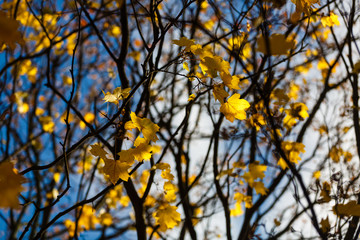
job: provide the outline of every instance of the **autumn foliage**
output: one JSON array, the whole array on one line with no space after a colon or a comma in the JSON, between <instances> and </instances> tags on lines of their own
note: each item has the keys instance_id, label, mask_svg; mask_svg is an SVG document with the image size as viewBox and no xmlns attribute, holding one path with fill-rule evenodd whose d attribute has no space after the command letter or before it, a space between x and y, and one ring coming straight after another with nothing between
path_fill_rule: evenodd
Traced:
<instances>
[{"instance_id":1,"label":"autumn foliage","mask_svg":"<svg viewBox=\"0 0 360 240\"><path fill-rule=\"evenodd\" d=\"M360 70L359 25L360 9L357 1L284 0L228 1L194 0L175 1L171 0L31 1L20 0L0 2L0 137L0 239L182 239L358 239L360 232L360 167L358 155L360 151L359 88L358 77Z\"/></svg>"}]
</instances>

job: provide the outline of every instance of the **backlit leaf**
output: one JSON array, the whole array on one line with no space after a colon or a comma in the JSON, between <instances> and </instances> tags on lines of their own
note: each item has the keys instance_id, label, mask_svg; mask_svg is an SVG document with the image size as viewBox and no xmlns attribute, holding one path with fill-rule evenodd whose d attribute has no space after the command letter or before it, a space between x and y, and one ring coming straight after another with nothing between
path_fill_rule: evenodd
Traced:
<instances>
[{"instance_id":1,"label":"backlit leaf","mask_svg":"<svg viewBox=\"0 0 360 240\"><path fill-rule=\"evenodd\" d=\"M213 86L213 93L215 100L217 100L222 104L224 103L224 99L226 99L229 95L229 93L224 90L224 85L222 84L217 84Z\"/></svg>"},{"instance_id":2,"label":"backlit leaf","mask_svg":"<svg viewBox=\"0 0 360 240\"><path fill-rule=\"evenodd\" d=\"M177 45L181 47L185 47L185 51L190 51L190 47L195 44L195 40L186 38L187 37L182 37L178 40L172 40L172 43Z\"/></svg>"},{"instance_id":3,"label":"backlit leaf","mask_svg":"<svg viewBox=\"0 0 360 240\"><path fill-rule=\"evenodd\" d=\"M176 226L181 222L181 218L180 214L176 211L178 207L174 206L171 206L167 204L163 205L162 204L159 208L153 215L156 221L157 222L155 223L160 225L159 230L161 231L165 231L172 228Z\"/></svg>"},{"instance_id":4,"label":"backlit leaf","mask_svg":"<svg viewBox=\"0 0 360 240\"><path fill-rule=\"evenodd\" d=\"M118 160L108 159L103 159L105 163L105 165L103 169L104 173L108 175L110 177L110 181L115 185L119 178L125 181L127 181L130 176L128 173L128 169L131 167L134 162L134 157L131 151L129 150L124 150L118 153L119 157L119 159Z\"/></svg>"},{"instance_id":5,"label":"backlit leaf","mask_svg":"<svg viewBox=\"0 0 360 240\"><path fill-rule=\"evenodd\" d=\"M220 108L220 112L224 114L227 120L233 122L235 118L241 120L247 119L246 118L246 114L245 110L247 110L250 106L250 104L244 99L240 99L240 94L235 93L223 104L222 104Z\"/></svg>"},{"instance_id":6,"label":"backlit leaf","mask_svg":"<svg viewBox=\"0 0 360 240\"><path fill-rule=\"evenodd\" d=\"M149 160L151 158L152 154L152 146L148 144L148 142L143 138L138 137L135 141L134 146L136 147L132 149L131 150L131 151L134 157L137 161Z\"/></svg>"},{"instance_id":7,"label":"backlit leaf","mask_svg":"<svg viewBox=\"0 0 360 240\"><path fill-rule=\"evenodd\" d=\"M125 129L129 130L135 128L136 128L140 131L141 131L144 137L147 141L152 141L156 142L158 139L157 135L156 137L156 132L160 129L158 125L153 123L150 119L137 117L135 113L133 111L130 115L131 117L131 121L128 121L125 125Z\"/></svg>"},{"instance_id":8,"label":"backlit leaf","mask_svg":"<svg viewBox=\"0 0 360 240\"><path fill-rule=\"evenodd\" d=\"M131 89L132 88L121 89L121 87L117 87L114 91L113 93L108 92L103 94L105 95L103 99L105 102L109 102L117 104L119 104L119 101L124 99L128 97L130 93Z\"/></svg>"},{"instance_id":9,"label":"backlit leaf","mask_svg":"<svg viewBox=\"0 0 360 240\"><path fill-rule=\"evenodd\" d=\"M331 27L335 25L338 25L339 27L340 23L338 19L338 16L332 12L331 11L330 16L325 16L321 18L321 22L323 26L324 27L328 26Z\"/></svg>"},{"instance_id":10,"label":"backlit leaf","mask_svg":"<svg viewBox=\"0 0 360 240\"><path fill-rule=\"evenodd\" d=\"M218 72L223 72L228 73L230 68L230 63L224 60L219 56L206 56L201 60L200 65L201 68L203 73L209 75L209 77L214 78L218 76Z\"/></svg>"}]
</instances>

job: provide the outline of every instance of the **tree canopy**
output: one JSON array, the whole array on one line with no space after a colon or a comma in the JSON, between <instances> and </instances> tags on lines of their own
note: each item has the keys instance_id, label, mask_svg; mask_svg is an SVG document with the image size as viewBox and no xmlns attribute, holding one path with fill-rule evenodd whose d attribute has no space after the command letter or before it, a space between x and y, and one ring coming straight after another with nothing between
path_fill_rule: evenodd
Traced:
<instances>
[{"instance_id":1,"label":"tree canopy","mask_svg":"<svg viewBox=\"0 0 360 240\"><path fill-rule=\"evenodd\" d=\"M360 150L359 91L358 76L360 72L359 24L360 4L358 0L253 0L181 0L93 0L40 1L12 0L0 2L0 192L0 237L7 239L142 239L358 239L360 232L360 164L358 155Z\"/></svg>"}]
</instances>

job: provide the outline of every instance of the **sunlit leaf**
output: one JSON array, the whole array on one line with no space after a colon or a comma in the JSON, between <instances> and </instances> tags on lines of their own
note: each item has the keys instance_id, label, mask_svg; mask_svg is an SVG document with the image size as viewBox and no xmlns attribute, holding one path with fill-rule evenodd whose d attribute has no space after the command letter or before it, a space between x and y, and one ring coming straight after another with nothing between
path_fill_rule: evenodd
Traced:
<instances>
[{"instance_id":1,"label":"sunlit leaf","mask_svg":"<svg viewBox=\"0 0 360 240\"><path fill-rule=\"evenodd\" d=\"M233 122L235 118L241 120L247 119L246 118L246 112L245 112L250 106L250 104L244 99L240 99L240 94L235 93L223 104L222 104L220 108L220 112L223 113L227 120Z\"/></svg>"},{"instance_id":2,"label":"sunlit leaf","mask_svg":"<svg viewBox=\"0 0 360 240\"><path fill-rule=\"evenodd\" d=\"M195 94L191 94L188 99L188 102L193 101L195 98L196 97Z\"/></svg>"},{"instance_id":3,"label":"sunlit leaf","mask_svg":"<svg viewBox=\"0 0 360 240\"><path fill-rule=\"evenodd\" d=\"M156 137L156 132L159 131L160 127L156 124L153 123L150 119L137 117L135 113L133 111L130 115L131 117L131 121L128 121L125 125L125 129L131 130L130 129L136 128L140 131L141 131L144 137L147 141L152 141L156 142L158 139L157 135Z\"/></svg>"},{"instance_id":4,"label":"sunlit leaf","mask_svg":"<svg viewBox=\"0 0 360 240\"><path fill-rule=\"evenodd\" d=\"M325 16L321 18L321 22L323 26L324 27L328 26L331 27L335 25L338 25L339 27L340 23L338 19L338 16L332 12L331 11L330 16Z\"/></svg>"},{"instance_id":5,"label":"sunlit leaf","mask_svg":"<svg viewBox=\"0 0 360 240\"><path fill-rule=\"evenodd\" d=\"M219 56L206 56L201 60L200 65L201 68L203 73L209 75L209 77L214 78L218 76L218 72L223 72L228 73L230 68L230 63L224 60Z\"/></svg>"},{"instance_id":6,"label":"sunlit leaf","mask_svg":"<svg viewBox=\"0 0 360 240\"><path fill-rule=\"evenodd\" d=\"M195 40L186 38L187 37L182 37L178 40L172 40L172 43L177 45L181 47L185 47L184 51L190 51L190 47L195 44Z\"/></svg>"},{"instance_id":7,"label":"sunlit leaf","mask_svg":"<svg viewBox=\"0 0 360 240\"><path fill-rule=\"evenodd\" d=\"M119 104L119 101L124 99L128 97L130 93L131 89L132 88L121 89L121 87L117 87L113 92L113 93L108 92L103 94L105 95L103 99L105 102L109 102L117 104Z\"/></svg>"},{"instance_id":8,"label":"sunlit leaf","mask_svg":"<svg viewBox=\"0 0 360 240\"><path fill-rule=\"evenodd\" d=\"M222 104L223 104L225 99L229 96L229 93L224 90L224 85L222 84L215 84L213 87L213 93L215 100L217 100Z\"/></svg>"},{"instance_id":9,"label":"sunlit leaf","mask_svg":"<svg viewBox=\"0 0 360 240\"><path fill-rule=\"evenodd\" d=\"M131 167L134 162L134 157L131 151L127 150L124 150L118 153L120 159L116 160L106 158L104 159L105 165L103 169L104 173L108 175L110 177L110 181L115 185L119 179L119 178L125 181L127 181L130 176L128 173L128 169Z\"/></svg>"},{"instance_id":10,"label":"sunlit leaf","mask_svg":"<svg viewBox=\"0 0 360 240\"><path fill-rule=\"evenodd\" d=\"M161 231L165 231L172 228L176 226L180 223L181 219L181 218L180 214L176 211L178 207L175 206L171 206L167 204L163 204L159 208L153 215L156 221L157 222L155 223L160 225L159 230Z\"/></svg>"}]
</instances>

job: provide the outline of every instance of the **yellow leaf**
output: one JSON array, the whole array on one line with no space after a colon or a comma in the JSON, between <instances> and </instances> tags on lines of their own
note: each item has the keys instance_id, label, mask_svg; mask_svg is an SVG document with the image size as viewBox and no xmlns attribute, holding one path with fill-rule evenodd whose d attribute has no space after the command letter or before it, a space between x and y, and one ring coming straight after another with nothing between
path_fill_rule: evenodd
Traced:
<instances>
[{"instance_id":1,"label":"yellow leaf","mask_svg":"<svg viewBox=\"0 0 360 240\"><path fill-rule=\"evenodd\" d=\"M218 180L222 177L227 175L231 175L234 169L231 168L231 169L224 170L219 173L216 177L216 180Z\"/></svg>"},{"instance_id":2,"label":"yellow leaf","mask_svg":"<svg viewBox=\"0 0 360 240\"><path fill-rule=\"evenodd\" d=\"M61 175L59 172L55 172L57 173L54 173L53 178L56 183L59 183Z\"/></svg>"},{"instance_id":3,"label":"yellow leaf","mask_svg":"<svg viewBox=\"0 0 360 240\"><path fill-rule=\"evenodd\" d=\"M129 205L130 200L129 196L125 195L126 196L122 196L119 201L121 206L126 207Z\"/></svg>"},{"instance_id":4,"label":"yellow leaf","mask_svg":"<svg viewBox=\"0 0 360 240\"><path fill-rule=\"evenodd\" d=\"M113 37L118 37L121 33L121 28L118 26L112 25L108 32L109 32L109 35Z\"/></svg>"},{"instance_id":5,"label":"yellow leaf","mask_svg":"<svg viewBox=\"0 0 360 240\"><path fill-rule=\"evenodd\" d=\"M309 116L309 115L307 112L308 109L306 105L300 102L295 102L297 103L291 103L290 106L292 108L288 109L285 109L286 116L284 117L283 122L286 128L289 129L297 123L297 120L303 121L303 120Z\"/></svg>"},{"instance_id":6,"label":"yellow leaf","mask_svg":"<svg viewBox=\"0 0 360 240\"><path fill-rule=\"evenodd\" d=\"M344 159L344 160L348 162L349 161L351 161L353 156L352 155L350 152L346 151L343 153Z\"/></svg>"},{"instance_id":7,"label":"yellow leaf","mask_svg":"<svg viewBox=\"0 0 360 240\"><path fill-rule=\"evenodd\" d=\"M184 62L183 64L183 68L188 71L189 71L189 67L187 62Z\"/></svg>"},{"instance_id":8,"label":"yellow leaf","mask_svg":"<svg viewBox=\"0 0 360 240\"><path fill-rule=\"evenodd\" d=\"M144 206L152 207L157 203L157 199L156 199L150 195L149 194L146 198L145 203L144 201Z\"/></svg>"},{"instance_id":9,"label":"yellow leaf","mask_svg":"<svg viewBox=\"0 0 360 240\"><path fill-rule=\"evenodd\" d=\"M320 70L327 70L329 67L329 65L325 59L326 58L321 58L318 63L317 68Z\"/></svg>"},{"instance_id":10,"label":"yellow leaf","mask_svg":"<svg viewBox=\"0 0 360 240\"><path fill-rule=\"evenodd\" d=\"M247 183L252 187L253 187L254 180L258 179L259 178L261 179L265 177L264 171L265 172L267 168L267 166L265 165L259 164L258 160L253 163L249 164L248 168L249 168L248 172L244 173L244 175L242 176Z\"/></svg>"},{"instance_id":11,"label":"yellow leaf","mask_svg":"<svg viewBox=\"0 0 360 240\"><path fill-rule=\"evenodd\" d=\"M93 113L89 112L85 114L84 117L85 121L89 123L93 122L95 118L95 115ZM80 123L80 127L81 129L85 129L86 125L85 122L81 121Z\"/></svg>"},{"instance_id":12,"label":"yellow leaf","mask_svg":"<svg viewBox=\"0 0 360 240\"><path fill-rule=\"evenodd\" d=\"M153 123L150 119L137 117L135 113L133 111L130 115L131 117L131 121L128 121L125 125L125 129L129 130L135 128L136 128L140 131L141 131L144 137L147 141L152 141L156 142L158 139L157 135L156 137L156 132L159 131L160 127L156 124Z\"/></svg>"},{"instance_id":13,"label":"yellow leaf","mask_svg":"<svg viewBox=\"0 0 360 240\"><path fill-rule=\"evenodd\" d=\"M251 126L256 128L257 131L259 131L262 125L263 127L266 123L264 117L259 113L255 113L257 114L252 115L250 119L249 120Z\"/></svg>"},{"instance_id":14,"label":"yellow leaf","mask_svg":"<svg viewBox=\"0 0 360 240\"><path fill-rule=\"evenodd\" d=\"M204 23L204 27L208 30L211 31L214 25L215 24L213 20L210 19Z\"/></svg>"},{"instance_id":15,"label":"yellow leaf","mask_svg":"<svg viewBox=\"0 0 360 240\"><path fill-rule=\"evenodd\" d=\"M106 159L104 159L105 165L103 170L105 174L106 174L110 177L110 181L115 185L119 179L120 178L125 181L127 181L129 177L128 170L131 167L127 164L122 163L118 160Z\"/></svg>"},{"instance_id":16,"label":"yellow leaf","mask_svg":"<svg viewBox=\"0 0 360 240\"><path fill-rule=\"evenodd\" d=\"M220 108L220 112L224 114L227 120L233 122L235 118L241 120L247 119L246 118L246 114L245 110L249 108L250 104L244 99L240 99L240 94L235 93L228 99L226 103L222 104Z\"/></svg>"},{"instance_id":17,"label":"yellow leaf","mask_svg":"<svg viewBox=\"0 0 360 240\"><path fill-rule=\"evenodd\" d=\"M93 206L85 205L84 205L81 212L81 215L78 221L78 225L80 228L81 229L87 230L91 229L95 229L95 225L100 222L99 221L98 219L95 215L95 210L91 207Z\"/></svg>"},{"instance_id":18,"label":"yellow leaf","mask_svg":"<svg viewBox=\"0 0 360 240\"><path fill-rule=\"evenodd\" d=\"M174 206L170 206L169 204L164 204L159 207L159 208L153 215L156 221L157 222L155 223L160 225L159 230L161 231L165 231L172 228L176 226L181 222L181 218L180 214L176 211L178 207Z\"/></svg>"},{"instance_id":19,"label":"yellow leaf","mask_svg":"<svg viewBox=\"0 0 360 240\"><path fill-rule=\"evenodd\" d=\"M245 202L245 207L247 208L251 208L252 206L252 196L248 196L243 194L239 192L236 192L234 196L234 200L235 200L240 203Z\"/></svg>"},{"instance_id":20,"label":"yellow leaf","mask_svg":"<svg viewBox=\"0 0 360 240\"><path fill-rule=\"evenodd\" d=\"M257 194L266 195L266 194L268 190L264 185L264 183L262 182L254 182L253 184L253 188L254 188Z\"/></svg>"},{"instance_id":21,"label":"yellow leaf","mask_svg":"<svg viewBox=\"0 0 360 240\"><path fill-rule=\"evenodd\" d=\"M123 185L117 185L107 193L106 198L106 203L109 208L116 208L117 206L118 201L119 203L121 196L122 198L122 191Z\"/></svg>"},{"instance_id":22,"label":"yellow leaf","mask_svg":"<svg viewBox=\"0 0 360 240\"><path fill-rule=\"evenodd\" d=\"M230 66L229 62L225 61L222 57L218 56L206 56L201 60L200 64L199 64L203 73L203 74L207 74L212 78L214 78L218 76L218 72L222 72L229 73Z\"/></svg>"},{"instance_id":23,"label":"yellow leaf","mask_svg":"<svg viewBox=\"0 0 360 240\"><path fill-rule=\"evenodd\" d=\"M248 34L243 32L240 32L239 35L235 36L234 36L228 40L228 48L231 50L237 51L241 50L241 49L244 45L245 44L248 37Z\"/></svg>"},{"instance_id":24,"label":"yellow leaf","mask_svg":"<svg viewBox=\"0 0 360 240\"><path fill-rule=\"evenodd\" d=\"M202 1L200 7L202 10L207 9L209 5L207 1Z\"/></svg>"},{"instance_id":25,"label":"yellow leaf","mask_svg":"<svg viewBox=\"0 0 360 240\"><path fill-rule=\"evenodd\" d=\"M71 56L73 55L73 51L75 47L77 40L77 34L75 33L76 34L71 34L67 39L66 49L67 47L67 53Z\"/></svg>"},{"instance_id":26,"label":"yellow leaf","mask_svg":"<svg viewBox=\"0 0 360 240\"><path fill-rule=\"evenodd\" d=\"M67 116L67 111L65 110L61 116L60 118L60 122L64 124L65 124L65 120ZM68 123L70 123L74 121L74 115L70 112L69 111L68 119Z\"/></svg>"},{"instance_id":27,"label":"yellow leaf","mask_svg":"<svg viewBox=\"0 0 360 240\"><path fill-rule=\"evenodd\" d=\"M277 163L277 165L278 165L283 169L289 168L288 167L288 166L283 158L280 158Z\"/></svg>"},{"instance_id":28,"label":"yellow leaf","mask_svg":"<svg viewBox=\"0 0 360 240\"><path fill-rule=\"evenodd\" d=\"M303 74L307 74L312 67L313 67L311 62L307 62L309 63L302 63L302 64L295 67L295 71L296 71Z\"/></svg>"},{"instance_id":29,"label":"yellow leaf","mask_svg":"<svg viewBox=\"0 0 360 240\"><path fill-rule=\"evenodd\" d=\"M18 29L20 26L19 22L12 18L7 17L5 12L1 11L0 12L0 26L1 24L0 33L0 47L4 44L8 45L13 51L15 48L17 43L21 45L24 45L25 43L20 32L19 33Z\"/></svg>"},{"instance_id":30,"label":"yellow leaf","mask_svg":"<svg viewBox=\"0 0 360 240\"><path fill-rule=\"evenodd\" d=\"M235 216L239 216L243 214L242 206L240 202L236 202L235 204L235 208L234 209L230 209L230 216L237 217Z\"/></svg>"},{"instance_id":31,"label":"yellow leaf","mask_svg":"<svg viewBox=\"0 0 360 240\"><path fill-rule=\"evenodd\" d=\"M104 213L100 215L100 224L105 226L109 226L111 225L113 221L112 220L112 215L109 213Z\"/></svg>"},{"instance_id":32,"label":"yellow leaf","mask_svg":"<svg viewBox=\"0 0 360 240\"><path fill-rule=\"evenodd\" d=\"M120 159L116 160L110 159L106 157L107 153L100 145L101 144L95 144L90 146L92 147L90 150L91 154L92 154L99 157L104 160L105 164L103 168L103 173L109 176L111 182L115 185L117 181L118 181L120 177L122 180L127 181L129 177L128 170L131 167L134 162L134 156L132 150L133 149L128 150L124 150L118 153Z\"/></svg>"},{"instance_id":33,"label":"yellow leaf","mask_svg":"<svg viewBox=\"0 0 360 240\"><path fill-rule=\"evenodd\" d=\"M193 101L195 98L196 97L195 94L191 94L188 99L188 102Z\"/></svg>"},{"instance_id":34,"label":"yellow leaf","mask_svg":"<svg viewBox=\"0 0 360 240\"><path fill-rule=\"evenodd\" d=\"M360 217L360 204L357 204L356 201L351 201L345 204L337 204L334 206L333 207L333 211L336 215L341 216L355 216Z\"/></svg>"},{"instance_id":35,"label":"yellow leaf","mask_svg":"<svg viewBox=\"0 0 360 240\"><path fill-rule=\"evenodd\" d=\"M121 87L117 87L114 91L113 93L108 92L103 94L105 95L103 99L105 102L109 102L117 104L119 104L119 101L124 99L128 97L130 93L131 89L132 88L121 89Z\"/></svg>"},{"instance_id":36,"label":"yellow leaf","mask_svg":"<svg viewBox=\"0 0 360 240\"><path fill-rule=\"evenodd\" d=\"M215 99L216 100L217 100L222 104L224 103L224 99L226 99L229 95L229 93L224 90L224 84L217 84L213 86L213 95Z\"/></svg>"},{"instance_id":37,"label":"yellow leaf","mask_svg":"<svg viewBox=\"0 0 360 240\"><path fill-rule=\"evenodd\" d=\"M203 56L204 51L201 45L199 44L193 44L195 45L191 45L190 48L190 52L191 52L195 55L201 56L202 54Z\"/></svg>"},{"instance_id":38,"label":"yellow leaf","mask_svg":"<svg viewBox=\"0 0 360 240\"><path fill-rule=\"evenodd\" d=\"M38 116L40 116L44 114L45 112L45 110L41 108L37 107L35 111L35 115Z\"/></svg>"},{"instance_id":39,"label":"yellow leaf","mask_svg":"<svg viewBox=\"0 0 360 240\"><path fill-rule=\"evenodd\" d=\"M222 72L221 71L220 76L226 86L230 89L234 89L239 90L240 88L239 86L240 82L240 78L237 76L236 75L232 76L228 73Z\"/></svg>"},{"instance_id":40,"label":"yellow leaf","mask_svg":"<svg viewBox=\"0 0 360 240\"><path fill-rule=\"evenodd\" d=\"M21 184L25 182L26 179L20 174L18 174L14 169L14 164L8 161L7 161L0 163L0 190L1 188L0 207L3 208L8 208L8 207L16 209L20 208L19 204L18 197L23 188Z\"/></svg>"},{"instance_id":41,"label":"yellow leaf","mask_svg":"<svg viewBox=\"0 0 360 240\"><path fill-rule=\"evenodd\" d=\"M27 76L29 81L32 83L36 83L37 66L32 66L31 60L27 59L21 63L19 71L19 74L23 76Z\"/></svg>"},{"instance_id":42,"label":"yellow leaf","mask_svg":"<svg viewBox=\"0 0 360 240\"><path fill-rule=\"evenodd\" d=\"M72 78L68 76L64 75L62 78L64 85L72 85Z\"/></svg>"},{"instance_id":43,"label":"yellow leaf","mask_svg":"<svg viewBox=\"0 0 360 240\"><path fill-rule=\"evenodd\" d=\"M107 153L101 146L99 143L97 143L92 145L91 146L90 153L95 156L99 157L103 159L109 159L106 157Z\"/></svg>"},{"instance_id":44,"label":"yellow leaf","mask_svg":"<svg viewBox=\"0 0 360 240\"><path fill-rule=\"evenodd\" d=\"M44 131L47 132L52 133L54 130L55 124L52 120L51 116L42 116L44 117L40 117L39 120L41 124Z\"/></svg>"},{"instance_id":45,"label":"yellow leaf","mask_svg":"<svg viewBox=\"0 0 360 240\"><path fill-rule=\"evenodd\" d=\"M245 203L245 207L247 208L251 208L252 206L252 198L251 196L247 196L241 193L237 192L234 196L234 200L236 200L235 207L235 209L231 209L230 212L230 216L239 216L243 214L242 208L241 206L244 201Z\"/></svg>"},{"instance_id":46,"label":"yellow leaf","mask_svg":"<svg viewBox=\"0 0 360 240\"><path fill-rule=\"evenodd\" d=\"M292 2L296 4L296 12L300 15L303 11L306 15L310 15L311 12L310 12L313 6L313 4L320 3L320 0L292 0Z\"/></svg>"},{"instance_id":47,"label":"yellow leaf","mask_svg":"<svg viewBox=\"0 0 360 240\"><path fill-rule=\"evenodd\" d=\"M152 146L148 144L148 142L143 138L138 137L135 141L134 146L136 146L135 148L131 149L131 151L134 157L137 161L149 160L151 158L152 154Z\"/></svg>"},{"instance_id":48,"label":"yellow leaf","mask_svg":"<svg viewBox=\"0 0 360 240\"><path fill-rule=\"evenodd\" d=\"M133 58L134 60L138 62L139 60L140 62L141 54L139 51L132 51L134 52L130 52L128 55L128 56Z\"/></svg>"},{"instance_id":49,"label":"yellow leaf","mask_svg":"<svg viewBox=\"0 0 360 240\"><path fill-rule=\"evenodd\" d=\"M301 143L289 141L283 141L282 144L282 148L289 161L293 163L297 164L300 159L301 161L300 153L304 153L305 151L305 145ZM282 158L280 158L278 162L278 166L279 165L284 169L288 167L284 159Z\"/></svg>"},{"instance_id":50,"label":"yellow leaf","mask_svg":"<svg viewBox=\"0 0 360 240\"><path fill-rule=\"evenodd\" d=\"M201 220L200 215L203 215L203 210L201 208L193 206L196 208L193 211L193 215L192 222L194 226Z\"/></svg>"},{"instance_id":51,"label":"yellow leaf","mask_svg":"<svg viewBox=\"0 0 360 240\"><path fill-rule=\"evenodd\" d=\"M186 38L187 37L182 37L178 40L172 40L172 43L177 45L181 47L185 47L185 51L187 52L190 51L190 47L195 44L195 40Z\"/></svg>"},{"instance_id":52,"label":"yellow leaf","mask_svg":"<svg viewBox=\"0 0 360 240\"><path fill-rule=\"evenodd\" d=\"M176 199L176 188L174 184L173 184L169 181L168 181L164 183L164 188L163 186L165 193L165 197L166 201L170 202L174 202Z\"/></svg>"},{"instance_id":53,"label":"yellow leaf","mask_svg":"<svg viewBox=\"0 0 360 240\"><path fill-rule=\"evenodd\" d=\"M299 162L297 161L302 159L299 156L300 153L305 153L305 145L302 143L288 141L284 141L283 143L282 141L282 147L290 162L297 163Z\"/></svg>"},{"instance_id":54,"label":"yellow leaf","mask_svg":"<svg viewBox=\"0 0 360 240\"><path fill-rule=\"evenodd\" d=\"M270 49L267 49L266 39L262 36L259 38L257 42L258 46L257 50L265 54L275 55L279 55L288 54L288 50L292 49L295 45L295 41L293 40L287 40L285 36L281 34L272 34L272 35L268 37L268 45Z\"/></svg>"},{"instance_id":55,"label":"yellow leaf","mask_svg":"<svg viewBox=\"0 0 360 240\"><path fill-rule=\"evenodd\" d=\"M296 100L298 97L298 93L300 89L300 86L294 83L291 83L288 95L289 98L292 99Z\"/></svg>"},{"instance_id":56,"label":"yellow leaf","mask_svg":"<svg viewBox=\"0 0 360 240\"><path fill-rule=\"evenodd\" d=\"M166 169L162 171L161 176L162 178L167 180L172 181L174 178L173 174L171 174L170 168L168 169Z\"/></svg>"},{"instance_id":57,"label":"yellow leaf","mask_svg":"<svg viewBox=\"0 0 360 240\"><path fill-rule=\"evenodd\" d=\"M21 102L21 103L18 104L18 108L17 109L20 114L26 114L29 110L29 105L26 103Z\"/></svg>"},{"instance_id":58,"label":"yellow leaf","mask_svg":"<svg viewBox=\"0 0 360 240\"><path fill-rule=\"evenodd\" d=\"M331 11L330 16L325 16L321 18L321 22L323 26L324 27L328 26L331 27L335 25L338 25L339 27L340 23L338 19L338 16L332 12Z\"/></svg>"},{"instance_id":59,"label":"yellow leaf","mask_svg":"<svg viewBox=\"0 0 360 240\"><path fill-rule=\"evenodd\" d=\"M316 171L313 173L313 177L317 180L320 178L321 174L321 172L320 171Z\"/></svg>"},{"instance_id":60,"label":"yellow leaf","mask_svg":"<svg viewBox=\"0 0 360 240\"><path fill-rule=\"evenodd\" d=\"M66 219L64 222L64 224L68 231L70 237L74 237L75 231L76 225L75 227L75 222L71 221L70 219Z\"/></svg>"},{"instance_id":61,"label":"yellow leaf","mask_svg":"<svg viewBox=\"0 0 360 240\"><path fill-rule=\"evenodd\" d=\"M159 163L152 167L152 170L157 169L163 170L162 171L161 176L162 178L170 181L174 179L174 177L171 173L170 165L166 163Z\"/></svg>"}]
</instances>

